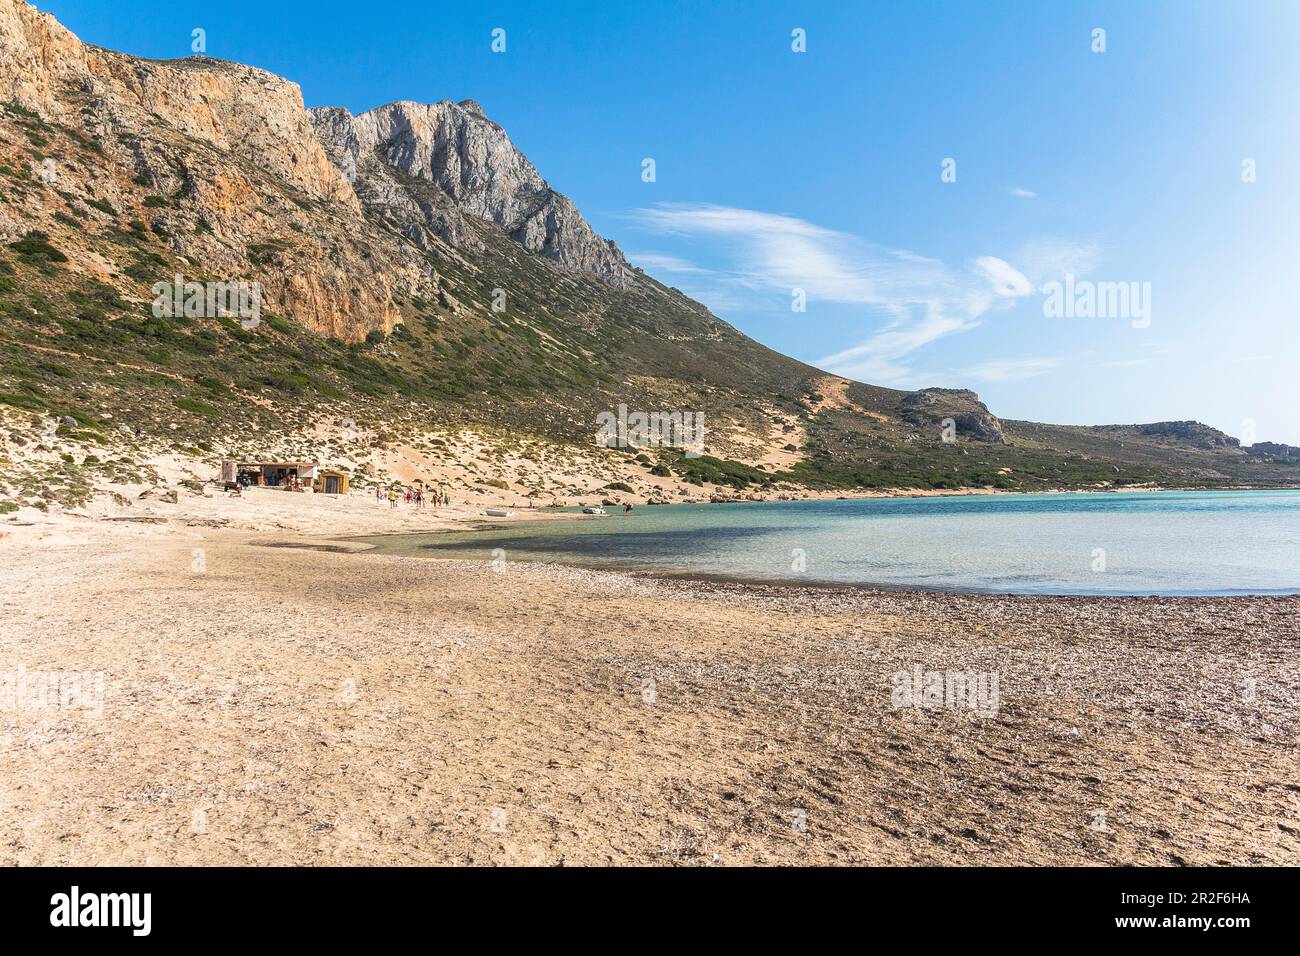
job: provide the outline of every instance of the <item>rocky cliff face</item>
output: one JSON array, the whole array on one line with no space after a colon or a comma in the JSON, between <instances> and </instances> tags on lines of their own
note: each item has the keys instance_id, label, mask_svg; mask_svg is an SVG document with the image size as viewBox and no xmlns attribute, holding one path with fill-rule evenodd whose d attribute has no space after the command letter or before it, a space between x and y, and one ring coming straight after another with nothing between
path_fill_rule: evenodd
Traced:
<instances>
[{"instance_id":1,"label":"rocky cliff face","mask_svg":"<svg viewBox=\"0 0 1300 956\"><path fill-rule=\"evenodd\" d=\"M312 330L350 339L363 338L371 329L389 330L400 318L396 295L433 295L438 278L426 261L399 238L369 222L353 188L320 144L297 85L260 70L202 56L164 62L133 57L84 44L48 15L19 0L0 0L0 102L9 102L29 126L27 138L5 137L5 163L43 181L48 189L21 193L0 207L0 238L12 239L33 229L50 234L80 268L108 277L129 274L147 286L181 272L226 280L245 279L261 282L266 308L292 317ZM165 255L110 241L113 231L128 228L166 243Z\"/></svg>"},{"instance_id":2,"label":"rocky cliff face","mask_svg":"<svg viewBox=\"0 0 1300 956\"><path fill-rule=\"evenodd\" d=\"M181 133L222 150L237 150L246 158L309 196L353 204L356 200L315 139L298 85L261 70L201 56L172 61L145 60L84 44L49 15L41 13L22 0L0 1L0 97L50 117L69 119L91 107L93 132L108 133L116 123L138 119L137 110L160 120Z\"/></svg>"},{"instance_id":3,"label":"rocky cliff face","mask_svg":"<svg viewBox=\"0 0 1300 956\"><path fill-rule=\"evenodd\" d=\"M1300 460L1300 447L1280 443L1268 442L1257 442L1245 448L1247 454L1255 457L1294 461Z\"/></svg>"},{"instance_id":4,"label":"rocky cliff face","mask_svg":"<svg viewBox=\"0 0 1300 956\"><path fill-rule=\"evenodd\" d=\"M425 225L441 238L458 247L478 247L460 216L468 215L497 224L519 245L565 266L626 286L634 273L615 244L598 236L569 199L552 189L499 125L488 119L478 104L469 99L458 104L447 101L429 104L400 101L354 116L339 107L311 110L317 133L342 176L384 212L403 200L394 194L392 171L433 185L445 202L424 203Z\"/></svg>"},{"instance_id":5,"label":"rocky cliff face","mask_svg":"<svg viewBox=\"0 0 1300 956\"><path fill-rule=\"evenodd\" d=\"M1001 423L980 400L976 392L961 389L927 388L910 393L901 400L900 407L904 417L909 423L920 426L930 426L940 423L946 418L952 418L959 436L1000 444L1006 443Z\"/></svg>"},{"instance_id":6,"label":"rocky cliff face","mask_svg":"<svg viewBox=\"0 0 1300 956\"><path fill-rule=\"evenodd\" d=\"M1096 430L1115 436L1139 436L1181 442L1200 448L1239 448L1239 439L1197 421L1168 421L1144 424L1095 426Z\"/></svg>"}]
</instances>

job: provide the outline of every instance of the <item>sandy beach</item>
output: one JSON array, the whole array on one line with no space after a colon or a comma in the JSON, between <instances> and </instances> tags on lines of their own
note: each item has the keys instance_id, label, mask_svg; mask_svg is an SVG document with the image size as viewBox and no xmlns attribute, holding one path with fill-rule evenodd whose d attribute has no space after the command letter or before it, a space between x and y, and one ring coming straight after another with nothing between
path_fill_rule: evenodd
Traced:
<instances>
[{"instance_id":1,"label":"sandy beach","mask_svg":"<svg viewBox=\"0 0 1300 956\"><path fill-rule=\"evenodd\" d=\"M1009 597L673 581L547 565L436 560L367 554L345 539L353 534L461 527L482 518L478 505L421 514L365 500L256 491L244 498L183 496L178 503L142 502L129 514L23 512L0 523L0 669L27 675L102 675L102 693L88 677L70 701L0 700L0 863L9 864L1137 864L1294 864L1300 861L1299 598L1089 598ZM997 698L991 714L960 707L899 705L896 675L923 672L997 674Z\"/></svg>"}]
</instances>

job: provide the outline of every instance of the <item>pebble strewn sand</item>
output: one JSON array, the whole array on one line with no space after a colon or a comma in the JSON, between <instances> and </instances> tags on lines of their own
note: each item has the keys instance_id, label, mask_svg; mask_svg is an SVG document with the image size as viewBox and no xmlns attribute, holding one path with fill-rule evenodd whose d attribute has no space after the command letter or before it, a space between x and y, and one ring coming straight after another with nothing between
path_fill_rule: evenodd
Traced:
<instances>
[{"instance_id":1,"label":"pebble strewn sand","mask_svg":"<svg viewBox=\"0 0 1300 956\"><path fill-rule=\"evenodd\" d=\"M264 498L205 525L169 511L160 525L61 517L0 535L0 670L104 672L102 716L75 708L0 710L0 864L623 863L975 863L1300 864L1299 598L1021 598L668 581L550 566L402 558L264 543L321 545L320 533L382 530L382 520L306 521L313 503ZM998 714L891 706L891 675L914 668L997 672Z\"/></svg>"}]
</instances>

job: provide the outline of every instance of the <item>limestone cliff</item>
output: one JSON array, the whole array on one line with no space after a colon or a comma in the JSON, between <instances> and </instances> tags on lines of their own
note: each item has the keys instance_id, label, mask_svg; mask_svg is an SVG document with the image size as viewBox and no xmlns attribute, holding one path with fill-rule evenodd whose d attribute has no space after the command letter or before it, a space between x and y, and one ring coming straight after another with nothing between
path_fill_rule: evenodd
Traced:
<instances>
[{"instance_id":1,"label":"limestone cliff","mask_svg":"<svg viewBox=\"0 0 1300 956\"><path fill-rule=\"evenodd\" d=\"M34 228L54 234L76 262L111 276L143 268L86 242L86 232L54 219L57 212L71 213L102 227L139 224L206 275L261 281L268 306L315 330L354 339L399 321L394 293L431 294L438 280L427 262L395 236L370 224L351 185L332 163L317 138L297 85L259 69L205 57L157 62L86 45L48 15L19 0L0 0L0 100L93 148L93 154L36 156L30 149L19 161L54 189L0 206L0 237L11 239ZM48 137L34 130L29 145L41 146ZM153 281L170 278L161 267Z\"/></svg>"},{"instance_id":2,"label":"limestone cliff","mask_svg":"<svg viewBox=\"0 0 1300 956\"><path fill-rule=\"evenodd\" d=\"M390 170L433 184L447 201L426 211L427 225L439 236L456 246L475 245L460 216L469 215L497 224L520 245L568 267L623 285L632 280L633 272L615 244L597 235L569 199L552 189L501 127L487 118L478 104L469 99L458 104L446 100L429 105L405 101L385 105L355 116L338 107L311 110L318 134L342 175L382 209L400 200L390 187Z\"/></svg>"}]
</instances>

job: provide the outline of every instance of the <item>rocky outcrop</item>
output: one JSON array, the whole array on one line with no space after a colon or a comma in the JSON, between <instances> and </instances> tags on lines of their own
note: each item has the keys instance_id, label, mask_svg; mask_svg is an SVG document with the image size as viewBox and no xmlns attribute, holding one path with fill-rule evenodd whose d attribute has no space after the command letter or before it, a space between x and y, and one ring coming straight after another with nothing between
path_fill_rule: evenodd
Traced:
<instances>
[{"instance_id":1,"label":"rocky outcrop","mask_svg":"<svg viewBox=\"0 0 1300 956\"><path fill-rule=\"evenodd\" d=\"M146 287L180 273L223 280L252 279L261 284L265 309L289 316L315 331L357 341L373 330L389 331L401 318L398 296L436 296L438 277L426 259L397 236L370 222L355 192L321 145L297 84L258 69L201 56L169 61L138 58L85 44L54 20L21 0L0 0L0 103L11 103L5 163L26 166L48 188L15 192L0 209L0 238L10 239L34 229L50 234L78 267L124 283L127 274ZM23 125L39 139L72 137L78 155L52 144L48 172L23 155ZM163 246L146 256L111 240L114 231L129 228ZM140 287L123 290L139 297Z\"/></svg>"},{"instance_id":2,"label":"rocky outcrop","mask_svg":"<svg viewBox=\"0 0 1300 956\"><path fill-rule=\"evenodd\" d=\"M422 207L428 228L453 246L475 248L473 232L460 220L464 214L496 224L524 248L563 265L623 285L631 281L633 272L615 244L597 235L568 198L552 189L500 126L488 119L474 100L424 104L406 101L389 104L355 116L340 108L322 108L311 111L318 136L340 173L361 195L382 212L391 213L391 207L411 202L413 197L399 195L391 171L435 187L439 196L413 200Z\"/></svg>"},{"instance_id":3,"label":"rocky outcrop","mask_svg":"<svg viewBox=\"0 0 1300 956\"><path fill-rule=\"evenodd\" d=\"M168 61L138 58L85 44L55 20L21 0L0 0L0 97L49 117L69 120L87 104L98 114L97 134L106 132L137 108L185 135L222 150L238 150L240 155L308 195L354 204L356 198L317 142L297 84L256 68L200 56Z\"/></svg>"},{"instance_id":4,"label":"rocky outcrop","mask_svg":"<svg viewBox=\"0 0 1300 956\"><path fill-rule=\"evenodd\" d=\"M1207 425L1194 421L1168 421L1143 424L1094 426L1094 430L1106 433L1113 436L1141 436L1175 441L1206 449L1239 447L1239 440Z\"/></svg>"},{"instance_id":5,"label":"rocky outcrop","mask_svg":"<svg viewBox=\"0 0 1300 956\"><path fill-rule=\"evenodd\" d=\"M908 393L901 401L900 411L904 419L911 424L923 427L941 425L944 419L952 419L959 437L1001 444L1007 443L1001 423L979 399L977 392L961 389L929 388Z\"/></svg>"},{"instance_id":6,"label":"rocky outcrop","mask_svg":"<svg viewBox=\"0 0 1300 956\"><path fill-rule=\"evenodd\" d=\"M1300 462L1300 447L1280 443L1268 442L1257 442L1244 448L1248 455L1257 457Z\"/></svg>"}]
</instances>

